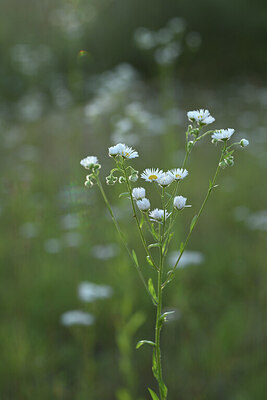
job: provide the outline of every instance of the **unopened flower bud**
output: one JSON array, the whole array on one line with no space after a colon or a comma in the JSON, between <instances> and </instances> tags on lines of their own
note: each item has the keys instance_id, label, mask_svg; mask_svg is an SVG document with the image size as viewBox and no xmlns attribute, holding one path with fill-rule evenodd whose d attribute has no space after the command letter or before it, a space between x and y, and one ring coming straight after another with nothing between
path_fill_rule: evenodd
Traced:
<instances>
[{"instance_id":1,"label":"unopened flower bud","mask_svg":"<svg viewBox=\"0 0 267 400\"><path fill-rule=\"evenodd\" d=\"M240 145L243 147L245 147L249 145L249 141L247 139L243 138L242 140L241 138Z\"/></svg>"}]
</instances>

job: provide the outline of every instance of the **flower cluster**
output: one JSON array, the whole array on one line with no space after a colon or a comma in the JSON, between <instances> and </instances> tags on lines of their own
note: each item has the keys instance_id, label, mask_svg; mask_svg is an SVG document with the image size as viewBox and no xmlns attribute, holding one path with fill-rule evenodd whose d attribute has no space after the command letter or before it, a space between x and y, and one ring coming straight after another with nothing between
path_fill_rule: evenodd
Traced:
<instances>
[{"instance_id":1,"label":"flower cluster","mask_svg":"<svg viewBox=\"0 0 267 400\"><path fill-rule=\"evenodd\" d=\"M199 110L189 111L187 114L189 121L194 122L196 122L198 125L203 126L213 123L215 120L215 118L211 116L209 111L207 110L201 109Z\"/></svg>"},{"instance_id":2,"label":"flower cluster","mask_svg":"<svg viewBox=\"0 0 267 400\"><path fill-rule=\"evenodd\" d=\"M124 158L125 159L131 159L139 157L139 156L138 152L129 147L124 144L120 143L116 145L109 148L109 156L112 157L120 156Z\"/></svg>"}]
</instances>

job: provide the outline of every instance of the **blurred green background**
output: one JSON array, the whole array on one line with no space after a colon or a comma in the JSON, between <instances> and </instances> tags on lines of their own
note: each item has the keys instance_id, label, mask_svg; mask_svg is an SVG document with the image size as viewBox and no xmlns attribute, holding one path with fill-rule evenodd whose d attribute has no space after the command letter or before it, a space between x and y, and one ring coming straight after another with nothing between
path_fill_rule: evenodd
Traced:
<instances>
[{"instance_id":1,"label":"blurred green background","mask_svg":"<svg viewBox=\"0 0 267 400\"><path fill-rule=\"evenodd\" d=\"M0 400L141 400L148 399L147 385L156 389L151 370L151 352L149 348L134 349L138 339L152 339L155 311L123 249L119 245L115 231L96 188L89 190L84 188L85 170L78 164L86 155L98 155L102 165L101 175L104 180L113 162L107 156L107 147L121 140L139 151L140 157L133 165L139 170L153 166L167 169L180 166L183 158L184 134L187 127L186 111L206 107L216 119L215 128L236 128L236 139L249 138L250 147L236 151L235 167L224 169L219 178L219 187L213 194L194 234L176 279L165 294L164 309L176 309L175 318L164 327L162 334L163 366L171 400L262 400L266 398L267 381L266 338L267 274L266 267L267 195L266 191L267 55L267 2L262 0L252 1L118 0L2 0L0 6L0 128L1 170L0 203L1 255ZM191 219L202 203L220 151L206 138L193 152L188 167L190 175L180 188L193 207L185 211L175 227L178 239L171 250L177 250L186 233ZM136 250L140 260L145 260L127 201L117 197L124 187L107 187L108 195L130 243ZM87 285L85 295L80 285L84 281L102 286ZM153 275L144 261L143 271L147 277ZM63 314L72 310L90 314Z\"/></svg>"}]
</instances>

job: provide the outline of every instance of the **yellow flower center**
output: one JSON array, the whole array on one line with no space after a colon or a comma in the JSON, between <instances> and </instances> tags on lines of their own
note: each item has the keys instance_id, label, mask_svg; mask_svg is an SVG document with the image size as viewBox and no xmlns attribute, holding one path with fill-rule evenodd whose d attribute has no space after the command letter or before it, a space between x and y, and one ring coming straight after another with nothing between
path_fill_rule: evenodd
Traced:
<instances>
[{"instance_id":1,"label":"yellow flower center","mask_svg":"<svg viewBox=\"0 0 267 400\"><path fill-rule=\"evenodd\" d=\"M154 180L158 178L156 175L150 175L149 178L150 180Z\"/></svg>"},{"instance_id":2,"label":"yellow flower center","mask_svg":"<svg viewBox=\"0 0 267 400\"><path fill-rule=\"evenodd\" d=\"M176 173L176 178L181 178L181 175L177 174Z\"/></svg>"}]
</instances>

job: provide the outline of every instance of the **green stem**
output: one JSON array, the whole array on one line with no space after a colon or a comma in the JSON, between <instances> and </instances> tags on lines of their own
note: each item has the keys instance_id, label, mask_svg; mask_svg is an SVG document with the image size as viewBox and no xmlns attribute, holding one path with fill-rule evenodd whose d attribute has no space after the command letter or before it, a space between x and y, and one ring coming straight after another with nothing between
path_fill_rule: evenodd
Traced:
<instances>
[{"instance_id":1,"label":"green stem","mask_svg":"<svg viewBox=\"0 0 267 400\"><path fill-rule=\"evenodd\" d=\"M141 227L139 221L136 211L135 205L133 200L131 187L127 173L124 163L122 166L124 174L126 181L127 188L129 193L133 211L133 216L136 222L140 236L143 246L147 255L151 261L155 269L158 270L158 268L155 263L150 253Z\"/></svg>"},{"instance_id":2,"label":"green stem","mask_svg":"<svg viewBox=\"0 0 267 400\"><path fill-rule=\"evenodd\" d=\"M98 176L97 175L96 180L97 184L99 188L103 198L108 209L113 222L119 235L120 239L126 250L134 265L143 284L153 303L154 303L154 300L149 290L144 277L139 267L137 266L129 247L126 241L118 223L115 217L107 197L100 180Z\"/></svg>"},{"instance_id":3,"label":"green stem","mask_svg":"<svg viewBox=\"0 0 267 400\"><path fill-rule=\"evenodd\" d=\"M163 187L161 196L162 200L162 204L164 212L164 216L162 226L162 231L160 241L160 263L158 273L157 291L158 299L156 319L155 334L155 352L157 368L158 381L160 397L161 400L165 400L166 396L163 389L164 384L162 378L162 365L161 361L160 338L160 334L162 323L161 319L162 309L162 279L164 263L164 259L163 248L165 233L166 209L164 198L164 189Z\"/></svg>"},{"instance_id":4,"label":"green stem","mask_svg":"<svg viewBox=\"0 0 267 400\"><path fill-rule=\"evenodd\" d=\"M224 156L226 149L226 143L225 141L224 145L216 171L212 181L210 185L204 200L196 217L195 223L193 227L189 232L187 236L183 247L174 266L171 271L167 280L163 283L162 288L162 289L173 279L174 275L174 273L183 254L186 248L194 228L196 225L199 218L202 213L203 210L214 187L220 168L220 163L222 160Z\"/></svg>"}]
</instances>

